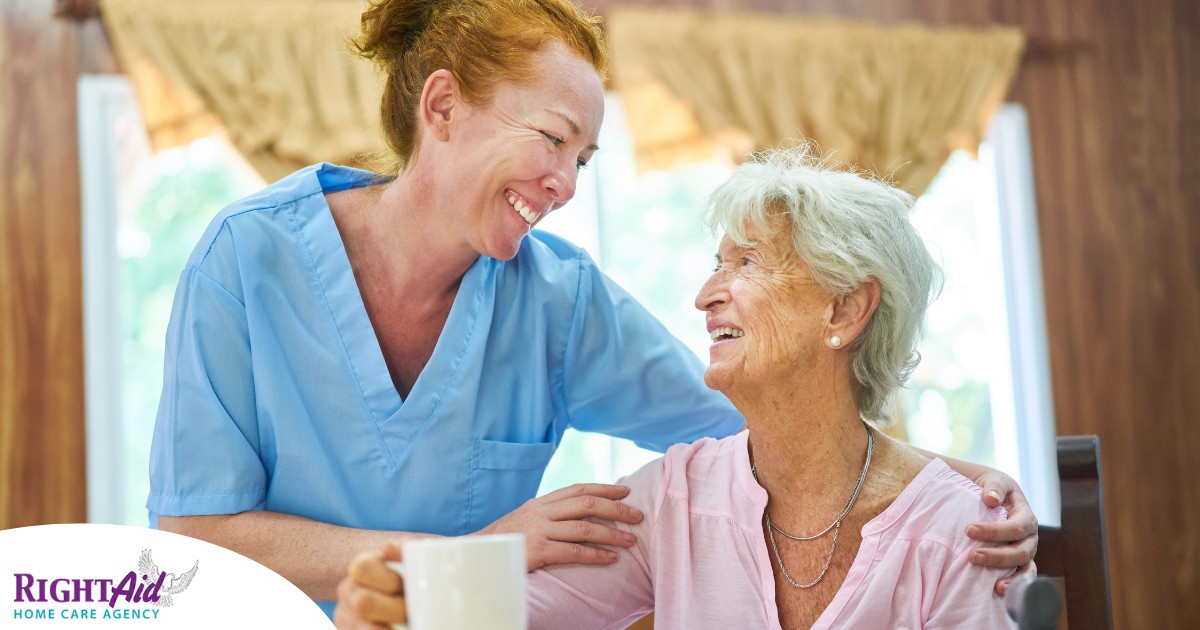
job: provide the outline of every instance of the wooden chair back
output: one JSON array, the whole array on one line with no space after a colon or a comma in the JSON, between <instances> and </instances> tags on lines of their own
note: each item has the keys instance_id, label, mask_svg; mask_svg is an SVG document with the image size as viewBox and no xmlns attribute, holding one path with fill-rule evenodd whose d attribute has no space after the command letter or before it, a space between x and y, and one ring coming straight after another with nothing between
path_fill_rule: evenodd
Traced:
<instances>
[{"instance_id":1,"label":"wooden chair back","mask_svg":"<svg viewBox=\"0 0 1200 630\"><path fill-rule=\"evenodd\" d=\"M1069 628L1092 630L1112 629L1112 602L1108 566L1099 452L1099 438L1094 435L1057 437L1057 462L1060 480L1061 500L1061 527L1040 525L1038 550L1035 558L1038 574L1061 579L1065 597L1066 621Z\"/></svg>"}]
</instances>

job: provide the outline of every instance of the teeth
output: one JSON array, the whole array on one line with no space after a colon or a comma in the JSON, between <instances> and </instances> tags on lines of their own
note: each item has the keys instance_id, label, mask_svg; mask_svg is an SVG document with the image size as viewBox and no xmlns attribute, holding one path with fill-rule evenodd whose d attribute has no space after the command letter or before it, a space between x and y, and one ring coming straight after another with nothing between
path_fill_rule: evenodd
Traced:
<instances>
[{"instance_id":1,"label":"teeth","mask_svg":"<svg viewBox=\"0 0 1200 630\"><path fill-rule=\"evenodd\" d=\"M536 222L540 215L541 214L528 208L523 201L511 194L507 195L507 200L522 217L531 225Z\"/></svg>"},{"instance_id":2,"label":"teeth","mask_svg":"<svg viewBox=\"0 0 1200 630\"><path fill-rule=\"evenodd\" d=\"M741 337L745 334L744 330L730 327L718 327L711 331L710 336L713 341L717 341L721 336L737 337Z\"/></svg>"}]
</instances>

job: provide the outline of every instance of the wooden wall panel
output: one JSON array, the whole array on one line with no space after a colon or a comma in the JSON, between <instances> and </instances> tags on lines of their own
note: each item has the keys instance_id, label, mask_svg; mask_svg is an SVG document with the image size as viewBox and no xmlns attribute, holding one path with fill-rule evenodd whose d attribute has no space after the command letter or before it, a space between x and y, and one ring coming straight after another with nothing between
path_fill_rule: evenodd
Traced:
<instances>
[{"instance_id":1,"label":"wooden wall panel","mask_svg":"<svg viewBox=\"0 0 1200 630\"><path fill-rule=\"evenodd\" d=\"M53 0L0 0L0 173L5 174L0 181L0 528L86 520L83 412L82 313L80 254L80 193L76 131L75 87L79 64L78 24L53 18Z\"/></svg>"},{"instance_id":2,"label":"wooden wall panel","mask_svg":"<svg viewBox=\"0 0 1200 630\"><path fill-rule=\"evenodd\" d=\"M1102 0L1070 6L1088 29L1071 35L1084 45L1053 64L1030 64L1021 80L1022 99L1030 109L1037 180L1056 413L1061 433L1096 433L1101 436L1110 558L1118 628L1187 627L1200 618L1200 606L1194 596L1200 559L1200 510L1186 481L1200 463L1200 427L1194 420L1200 412L1200 367L1195 354L1200 345L1200 269L1195 156L1183 148L1200 140L1195 121L1200 112L1194 97L1195 78L1180 71L1198 61L1197 22L1177 21L1173 15L1185 2L1126 3Z\"/></svg>"},{"instance_id":3,"label":"wooden wall panel","mask_svg":"<svg viewBox=\"0 0 1200 630\"><path fill-rule=\"evenodd\" d=\"M1072 0L955 2L951 0L682 0L676 1L584 0L601 13L621 4L670 5L958 25L1010 24L1021 27L1032 40L1011 96L1029 112L1041 241L1055 411L1060 434L1097 433L1101 438L1114 610L1118 628L1195 628L1200 610L1200 508L1193 478L1200 465L1200 5L1196 0Z\"/></svg>"}]
</instances>

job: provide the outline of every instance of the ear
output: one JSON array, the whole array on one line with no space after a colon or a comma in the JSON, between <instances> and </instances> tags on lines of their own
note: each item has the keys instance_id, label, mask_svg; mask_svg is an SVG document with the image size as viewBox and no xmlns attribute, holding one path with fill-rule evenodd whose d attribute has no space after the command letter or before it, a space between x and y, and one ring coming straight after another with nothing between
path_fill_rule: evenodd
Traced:
<instances>
[{"instance_id":1,"label":"ear","mask_svg":"<svg viewBox=\"0 0 1200 630\"><path fill-rule=\"evenodd\" d=\"M460 115L465 105L461 100L457 78L449 70L440 69L430 74L424 84L419 105L419 115L425 128L437 138L444 141L449 137L451 123L456 115Z\"/></svg>"},{"instance_id":2,"label":"ear","mask_svg":"<svg viewBox=\"0 0 1200 630\"><path fill-rule=\"evenodd\" d=\"M847 347L857 339L864 331L880 302L882 289L878 279L871 277L849 294L836 297L827 310L827 322L825 342L828 347L835 348ZM840 341L836 344L832 341L835 337Z\"/></svg>"}]
</instances>

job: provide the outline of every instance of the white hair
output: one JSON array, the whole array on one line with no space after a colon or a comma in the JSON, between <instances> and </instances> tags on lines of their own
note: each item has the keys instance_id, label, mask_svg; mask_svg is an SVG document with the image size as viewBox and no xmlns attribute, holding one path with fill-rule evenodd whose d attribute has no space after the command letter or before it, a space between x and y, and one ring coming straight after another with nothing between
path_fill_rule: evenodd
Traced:
<instances>
[{"instance_id":1,"label":"white hair","mask_svg":"<svg viewBox=\"0 0 1200 630\"><path fill-rule=\"evenodd\" d=\"M907 217L915 201L911 195L886 182L854 172L815 155L809 144L756 153L710 196L705 212L705 222L710 229L722 231L740 246L752 245L748 233L770 234L782 217L788 220L795 251L810 268L814 279L835 295L847 295L874 276L881 285L881 301L865 330L847 350L853 352L854 393L861 415L880 427L894 423L889 404L921 359L916 347L923 332L926 309L941 288L942 274Z\"/></svg>"}]
</instances>

